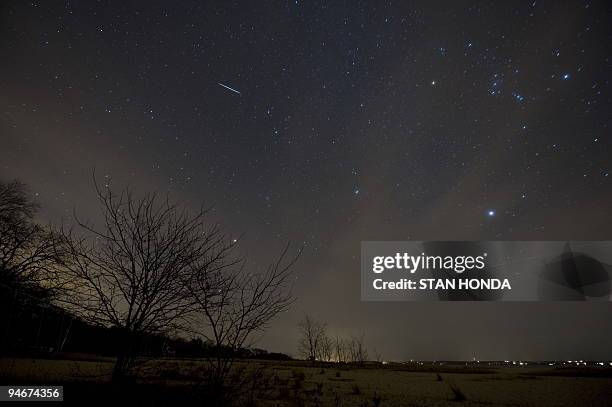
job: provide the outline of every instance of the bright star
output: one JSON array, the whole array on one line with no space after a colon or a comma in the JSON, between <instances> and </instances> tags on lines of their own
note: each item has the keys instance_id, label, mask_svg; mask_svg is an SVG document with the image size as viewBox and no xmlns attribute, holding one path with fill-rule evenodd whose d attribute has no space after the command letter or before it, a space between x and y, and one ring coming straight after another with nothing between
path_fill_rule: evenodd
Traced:
<instances>
[{"instance_id":1,"label":"bright star","mask_svg":"<svg viewBox=\"0 0 612 407\"><path fill-rule=\"evenodd\" d=\"M495 216L496 213L495 210L488 210L487 214L490 218L491 217Z\"/></svg>"},{"instance_id":2,"label":"bright star","mask_svg":"<svg viewBox=\"0 0 612 407\"><path fill-rule=\"evenodd\" d=\"M563 75L563 79L566 80L568 80L570 78L570 74L568 73L567 73Z\"/></svg>"}]
</instances>

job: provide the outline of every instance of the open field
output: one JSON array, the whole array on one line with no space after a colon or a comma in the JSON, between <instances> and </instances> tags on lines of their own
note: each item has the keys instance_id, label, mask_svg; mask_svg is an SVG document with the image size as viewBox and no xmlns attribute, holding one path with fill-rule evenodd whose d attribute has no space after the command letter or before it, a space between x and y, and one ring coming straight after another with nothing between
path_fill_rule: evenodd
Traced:
<instances>
[{"instance_id":1,"label":"open field","mask_svg":"<svg viewBox=\"0 0 612 407\"><path fill-rule=\"evenodd\" d=\"M509 367L483 368L448 366L422 368L405 366L352 368L332 366L311 366L304 362L240 361L243 378L247 378L240 387L239 403L260 406L510 406L608 406L612 401L612 374L609 370L589 368L571 370L545 367ZM168 359L144 362L138 367L134 382L118 387L109 383L113 359L75 357L71 359L0 359L0 379L3 384L63 384L65 388L65 402L73 404L108 404L119 399L136 401L141 405L207 405L205 396L201 391L201 384L206 365L204 361Z\"/></svg>"}]
</instances>

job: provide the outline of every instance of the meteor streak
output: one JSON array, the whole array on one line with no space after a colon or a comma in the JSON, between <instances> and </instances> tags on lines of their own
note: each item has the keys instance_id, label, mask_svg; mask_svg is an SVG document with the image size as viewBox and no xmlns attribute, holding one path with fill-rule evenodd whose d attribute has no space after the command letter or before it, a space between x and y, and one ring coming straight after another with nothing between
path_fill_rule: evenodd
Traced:
<instances>
[{"instance_id":1,"label":"meteor streak","mask_svg":"<svg viewBox=\"0 0 612 407\"><path fill-rule=\"evenodd\" d=\"M223 87L233 92L239 94L237 95L241 95L242 94L238 91L228 86L224 85L224 84L219 82L218 84Z\"/></svg>"}]
</instances>

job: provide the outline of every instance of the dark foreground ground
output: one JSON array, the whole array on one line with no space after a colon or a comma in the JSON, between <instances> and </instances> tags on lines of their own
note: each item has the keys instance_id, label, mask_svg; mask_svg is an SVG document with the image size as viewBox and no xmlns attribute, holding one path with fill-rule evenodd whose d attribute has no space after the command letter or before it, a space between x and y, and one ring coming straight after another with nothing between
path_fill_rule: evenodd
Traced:
<instances>
[{"instance_id":1,"label":"dark foreground ground","mask_svg":"<svg viewBox=\"0 0 612 407\"><path fill-rule=\"evenodd\" d=\"M612 406L612 370L606 367L520 366L403 365L369 366L361 368L332 365L312 366L304 362L244 361L237 366L242 370L240 381L221 404L226 405L277 406L382 406ZM65 359L0 358L0 385L64 385L64 403L47 403L43 405L103 405L174 406L194 405L205 406L215 404L209 388L205 384L206 362L195 359L183 360L169 359L141 362L132 378L121 384L110 383L111 359L84 357L78 354Z\"/></svg>"}]
</instances>

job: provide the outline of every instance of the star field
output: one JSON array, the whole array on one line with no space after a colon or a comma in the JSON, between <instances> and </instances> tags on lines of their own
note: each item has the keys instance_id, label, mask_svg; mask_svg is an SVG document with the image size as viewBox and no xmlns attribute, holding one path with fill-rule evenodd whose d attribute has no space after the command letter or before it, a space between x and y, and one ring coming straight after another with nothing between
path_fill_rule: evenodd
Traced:
<instances>
[{"instance_id":1,"label":"star field","mask_svg":"<svg viewBox=\"0 0 612 407\"><path fill-rule=\"evenodd\" d=\"M103 183L166 192L190 206L213 205L211 220L220 222L241 244L255 268L266 266L287 240L306 247L295 284L299 302L263 339L268 347L292 353L294 344L283 337L305 311L325 319L340 332L362 332L393 358L472 358L472 348L444 348L436 356L426 339L453 327L454 336L499 358L493 343L503 343L506 359L525 357L520 351L554 359L587 340L576 332L598 326L612 316L608 304L586 304L575 309L553 304L502 304L470 305L420 304L409 310L406 304L364 304L359 301L359 241L364 240L504 240L611 239L612 222L612 140L610 131L612 22L606 2L453 2L263 2L30 2L12 1L0 7L0 139L0 168L3 179L17 177L28 184L43 207L42 218L55 223L71 218L74 209L95 221L97 215L91 180L92 169ZM567 335L565 344L546 349L537 337ZM418 326L431 326L420 333L397 327L398 317ZM564 309L566 325L551 322L550 315ZM599 340L612 339L612 327L599 331ZM464 326L454 327L452 320L469 313ZM526 336L520 346L511 342L515 332ZM589 347L592 353L612 355L601 347Z\"/></svg>"}]
</instances>

